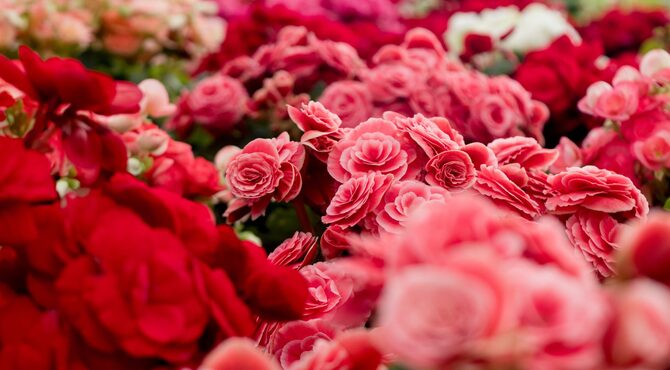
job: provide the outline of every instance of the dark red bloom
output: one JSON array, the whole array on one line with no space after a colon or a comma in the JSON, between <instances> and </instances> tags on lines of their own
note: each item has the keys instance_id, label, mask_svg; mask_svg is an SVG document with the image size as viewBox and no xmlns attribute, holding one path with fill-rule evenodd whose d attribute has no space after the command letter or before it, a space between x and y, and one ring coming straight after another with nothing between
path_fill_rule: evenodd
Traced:
<instances>
[{"instance_id":1,"label":"dark red bloom","mask_svg":"<svg viewBox=\"0 0 670 370\"><path fill-rule=\"evenodd\" d=\"M483 35L474 33L471 33L466 36L464 40L464 50L460 57L464 60L467 61L475 55L493 50L493 41L491 37L487 35Z\"/></svg>"}]
</instances>

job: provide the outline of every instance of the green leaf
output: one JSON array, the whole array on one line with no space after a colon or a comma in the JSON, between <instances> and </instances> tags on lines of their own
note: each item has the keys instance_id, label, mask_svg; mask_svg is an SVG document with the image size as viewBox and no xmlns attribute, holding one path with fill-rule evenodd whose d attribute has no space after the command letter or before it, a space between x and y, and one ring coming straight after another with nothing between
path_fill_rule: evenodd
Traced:
<instances>
[{"instance_id":1,"label":"green leaf","mask_svg":"<svg viewBox=\"0 0 670 370\"><path fill-rule=\"evenodd\" d=\"M664 210L669 211L670 211L670 198L667 198L664 205Z\"/></svg>"}]
</instances>

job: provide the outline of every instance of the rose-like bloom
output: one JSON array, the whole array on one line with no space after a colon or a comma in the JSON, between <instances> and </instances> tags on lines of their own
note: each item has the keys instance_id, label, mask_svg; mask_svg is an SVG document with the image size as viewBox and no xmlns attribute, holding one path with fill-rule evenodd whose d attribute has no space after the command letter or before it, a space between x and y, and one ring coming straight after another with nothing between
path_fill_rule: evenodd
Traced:
<instances>
[{"instance_id":1,"label":"rose-like bloom","mask_svg":"<svg viewBox=\"0 0 670 370\"><path fill-rule=\"evenodd\" d=\"M501 96L491 94L487 95L480 95L477 99L473 101L470 110L471 115L476 118L477 122L481 123L490 137L501 137L514 128L521 118L515 112Z\"/></svg>"},{"instance_id":2,"label":"rose-like bloom","mask_svg":"<svg viewBox=\"0 0 670 370\"><path fill-rule=\"evenodd\" d=\"M393 175L384 175L377 173L372 173L352 178L341 185L337 191L326 211L326 215L322 217L322 221L326 224L334 224L343 227L350 227L357 224L370 213L376 209L381 202L386 192L392 184L393 180Z\"/></svg>"},{"instance_id":3,"label":"rose-like bloom","mask_svg":"<svg viewBox=\"0 0 670 370\"><path fill-rule=\"evenodd\" d=\"M284 325L276 331L270 340L266 348L268 352L274 356L281 365L285 369L300 359L303 354L312 351L317 340L330 340L336 337L336 330L329 325L327 321L323 320L311 320L307 321L293 321Z\"/></svg>"},{"instance_id":4,"label":"rose-like bloom","mask_svg":"<svg viewBox=\"0 0 670 370\"><path fill-rule=\"evenodd\" d=\"M601 169L609 170L627 177L637 186L641 186L641 182L636 173L635 164L636 166L635 156L631 154L631 142L614 131L603 127L596 127L590 131L582 143L582 164L595 166Z\"/></svg>"},{"instance_id":5,"label":"rose-like bloom","mask_svg":"<svg viewBox=\"0 0 670 370\"><path fill-rule=\"evenodd\" d=\"M664 212L656 211L651 213L646 221L638 221L629 228L623 230L618 241L621 251L620 256L621 266L620 271L625 276L641 276L650 278L670 286L670 216Z\"/></svg>"},{"instance_id":6,"label":"rose-like bloom","mask_svg":"<svg viewBox=\"0 0 670 370\"><path fill-rule=\"evenodd\" d=\"M320 244L321 252L325 259L332 259L338 257L343 253L349 249L349 243L348 238L352 232L346 229L336 225L331 225L325 230L320 239Z\"/></svg>"},{"instance_id":7,"label":"rose-like bloom","mask_svg":"<svg viewBox=\"0 0 670 370\"><path fill-rule=\"evenodd\" d=\"M401 98L408 98L416 85L420 83L419 78L409 66L398 63L390 63L380 65L366 72L363 76L363 80L367 85L372 96L375 101L383 103L389 103Z\"/></svg>"},{"instance_id":8,"label":"rose-like bloom","mask_svg":"<svg viewBox=\"0 0 670 370\"><path fill-rule=\"evenodd\" d=\"M216 74L201 81L186 97L185 103L188 107L189 112L194 120L215 133L222 133L230 130L241 120L245 113L245 106L249 98L244 86L237 80L220 74Z\"/></svg>"},{"instance_id":9,"label":"rose-like bloom","mask_svg":"<svg viewBox=\"0 0 670 370\"><path fill-rule=\"evenodd\" d=\"M205 370L233 370L242 368L245 369L270 370L280 370L279 365L257 348L254 342L245 338L232 338L223 342L207 355L198 369Z\"/></svg>"},{"instance_id":10,"label":"rose-like bloom","mask_svg":"<svg viewBox=\"0 0 670 370\"><path fill-rule=\"evenodd\" d=\"M331 341L321 339L316 342L313 349L302 357L290 367L290 370L327 370L350 369L378 369L382 364L382 353L377 349L372 340L373 334L363 329L343 332L337 335L335 339Z\"/></svg>"},{"instance_id":11,"label":"rose-like bloom","mask_svg":"<svg viewBox=\"0 0 670 370\"><path fill-rule=\"evenodd\" d=\"M376 220L380 228L386 232L399 233L403 231L406 221L410 219L412 212L420 206L428 202L443 202L450 194L440 186L430 186L417 181L402 181L394 184L385 195L384 199L380 205L380 209L376 216Z\"/></svg>"},{"instance_id":12,"label":"rose-like bloom","mask_svg":"<svg viewBox=\"0 0 670 370\"><path fill-rule=\"evenodd\" d=\"M512 165L507 165L501 168L496 168L491 166L483 165L477 173L476 181L473 187L477 192L490 198L501 207L510 209L527 218L536 218L541 212L541 207L527 192L522 189L528 182L528 176L525 170L516 164Z\"/></svg>"},{"instance_id":13,"label":"rose-like bloom","mask_svg":"<svg viewBox=\"0 0 670 370\"><path fill-rule=\"evenodd\" d=\"M647 168L654 171L661 170L659 169L670 167L670 131L658 131L644 141L638 141L632 144L632 150L636 158Z\"/></svg>"},{"instance_id":14,"label":"rose-like bloom","mask_svg":"<svg viewBox=\"0 0 670 370\"><path fill-rule=\"evenodd\" d=\"M518 264L509 263L508 277L514 282L514 288L518 295L515 304L515 314L519 327L519 348L526 348L528 355L523 360L522 368L535 369L564 369L597 368L601 361L600 341L606 329L608 314L607 302L595 281L586 281L546 266L542 267L525 263Z\"/></svg>"},{"instance_id":15,"label":"rose-like bloom","mask_svg":"<svg viewBox=\"0 0 670 370\"><path fill-rule=\"evenodd\" d=\"M366 120L372 116L373 105L372 100L372 96L368 89L366 84L354 81L339 81L328 85L318 100L332 112L340 117L342 121L342 127L351 128Z\"/></svg>"},{"instance_id":16,"label":"rose-like bloom","mask_svg":"<svg viewBox=\"0 0 670 370\"><path fill-rule=\"evenodd\" d=\"M534 138L518 137L496 139L487 145L495 154L499 164L503 165L512 163L516 163L526 169L534 169L545 170L557 159L558 153L556 150L542 148L538 142Z\"/></svg>"},{"instance_id":17,"label":"rose-like bloom","mask_svg":"<svg viewBox=\"0 0 670 370\"><path fill-rule=\"evenodd\" d=\"M600 81L593 84L587 89L586 96L579 101L578 106L582 112L604 118L620 121L625 121L637 111L640 99L637 85L630 83L621 83L613 87L605 81Z\"/></svg>"},{"instance_id":18,"label":"rose-like bloom","mask_svg":"<svg viewBox=\"0 0 670 370\"><path fill-rule=\"evenodd\" d=\"M244 147L236 156L231 159L226 172L226 182L231 192L236 198L226 212L226 216L236 218L235 213L250 206L252 218L256 218L263 214L270 201L289 201L295 198L301 190L302 182L300 171L304 162L305 154L303 147L296 143L290 141L286 132L275 139L255 139Z\"/></svg>"},{"instance_id":19,"label":"rose-like bloom","mask_svg":"<svg viewBox=\"0 0 670 370\"><path fill-rule=\"evenodd\" d=\"M306 104L304 102L299 110L292 106L288 106L288 115L303 132L300 141L306 146L315 151L315 155L321 160L325 162L333 148L342 135L339 129L342 123L339 117L335 114L327 110L321 103L311 101Z\"/></svg>"},{"instance_id":20,"label":"rose-like bloom","mask_svg":"<svg viewBox=\"0 0 670 370\"><path fill-rule=\"evenodd\" d=\"M468 154L460 150L449 150L440 153L430 159L425 167L426 175L425 181L430 185L442 187L451 191L457 191L466 189L473 185L476 180L476 173L474 165Z\"/></svg>"},{"instance_id":21,"label":"rose-like bloom","mask_svg":"<svg viewBox=\"0 0 670 370\"><path fill-rule=\"evenodd\" d=\"M312 263L317 251L317 239L311 233L296 232L293 236L280 244L273 252L268 255L268 260L273 263L282 266L289 266L294 267L297 269Z\"/></svg>"},{"instance_id":22,"label":"rose-like bloom","mask_svg":"<svg viewBox=\"0 0 670 370\"><path fill-rule=\"evenodd\" d=\"M670 292L667 287L647 279L635 279L624 287L612 291L614 315L608 327L607 333L603 341L606 362L613 367L624 368L663 368L670 360L670 317L666 314L670 309Z\"/></svg>"},{"instance_id":23,"label":"rose-like bloom","mask_svg":"<svg viewBox=\"0 0 670 370\"><path fill-rule=\"evenodd\" d=\"M320 40L312 34L310 34L309 42L312 47L315 48L320 57L326 65L330 67L345 77L350 77L354 76L365 67L365 62L361 60L356 51L351 45L343 42L337 42L330 40Z\"/></svg>"},{"instance_id":24,"label":"rose-like bloom","mask_svg":"<svg viewBox=\"0 0 670 370\"><path fill-rule=\"evenodd\" d=\"M57 199L56 186L52 178L49 161L42 153L24 148L24 140L5 137L0 137L0 157L2 161L0 167L0 224L0 244L5 246L23 243L35 238L39 232L31 214L31 204L54 201Z\"/></svg>"},{"instance_id":25,"label":"rose-like bloom","mask_svg":"<svg viewBox=\"0 0 670 370\"><path fill-rule=\"evenodd\" d=\"M397 356L400 361L414 367L427 368L446 366L452 359L470 354L479 342L496 334L498 330L506 324L509 310L509 295L504 278L500 274L495 260L490 255L469 253L469 255L454 255L449 265L442 267L427 265L406 268L392 275L384 290L379 307L379 337L384 347Z\"/></svg>"},{"instance_id":26,"label":"rose-like bloom","mask_svg":"<svg viewBox=\"0 0 670 370\"><path fill-rule=\"evenodd\" d=\"M566 232L573 246L581 252L587 261L591 263L598 274L604 277L612 276L615 272L614 264L615 262L615 252L619 249L616 241L619 230L621 226L614 218L605 213L586 210L579 210L566 221Z\"/></svg>"},{"instance_id":27,"label":"rose-like bloom","mask_svg":"<svg viewBox=\"0 0 670 370\"><path fill-rule=\"evenodd\" d=\"M303 319L307 320L321 317L333 311L347 301L352 294L352 287L351 282L345 279L339 279L329 275L326 263L321 262L313 265L306 266L299 271L304 276L308 283L309 296L306 309L303 315Z\"/></svg>"},{"instance_id":28,"label":"rose-like bloom","mask_svg":"<svg viewBox=\"0 0 670 370\"><path fill-rule=\"evenodd\" d=\"M421 114L417 114L413 117L409 118L403 117L395 117L387 111L384 115L385 119L393 120L399 129L407 134L423 151L429 158L433 157L443 151L456 149L460 146L464 145L463 138L457 131L452 128L448 120L437 118L429 119Z\"/></svg>"},{"instance_id":29,"label":"rose-like bloom","mask_svg":"<svg viewBox=\"0 0 670 370\"><path fill-rule=\"evenodd\" d=\"M564 171L570 167L581 167L583 158L581 149L573 141L566 137L562 137L555 149L558 153L557 159L550 167L550 173L558 173Z\"/></svg>"},{"instance_id":30,"label":"rose-like bloom","mask_svg":"<svg viewBox=\"0 0 670 370\"><path fill-rule=\"evenodd\" d=\"M401 133L392 122L384 119L372 118L347 133L334 147L327 160L328 171L334 179L342 183L353 177L360 176L375 172L392 175L397 179L414 177L419 169L413 165L416 157L415 147L401 137Z\"/></svg>"},{"instance_id":31,"label":"rose-like bloom","mask_svg":"<svg viewBox=\"0 0 670 370\"><path fill-rule=\"evenodd\" d=\"M643 218L648 213L649 207L646 199L627 177L605 170L599 169L593 166L587 166L580 168L573 167L564 172L549 176L548 181L552 191L552 196L547 199L546 206L548 210L558 214L572 213L581 208L608 213L628 212L633 217Z\"/></svg>"}]
</instances>

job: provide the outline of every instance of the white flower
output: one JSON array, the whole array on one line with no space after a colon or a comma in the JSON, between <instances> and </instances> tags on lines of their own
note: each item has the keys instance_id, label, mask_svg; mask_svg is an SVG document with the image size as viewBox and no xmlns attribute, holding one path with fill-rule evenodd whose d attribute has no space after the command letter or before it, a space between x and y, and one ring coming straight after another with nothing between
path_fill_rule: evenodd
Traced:
<instances>
[{"instance_id":1,"label":"white flower","mask_svg":"<svg viewBox=\"0 0 670 370\"><path fill-rule=\"evenodd\" d=\"M473 34L488 35L495 43L504 35L512 29L518 20L520 13L517 7L512 6L508 7L501 7L494 9L485 9L481 13L469 12L464 12L456 13L449 19L447 31L445 33L444 37L450 53L456 56L462 54L464 47L464 39L469 34Z\"/></svg>"},{"instance_id":2,"label":"white flower","mask_svg":"<svg viewBox=\"0 0 670 370\"><path fill-rule=\"evenodd\" d=\"M567 35L573 42L580 43L581 39L578 33L570 24L561 12L549 8L542 4L535 3L526 7L521 14L515 27L511 34L501 41L500 45L504 49L516 52L523 53L544 48L557 38L563 35Z\"/></svg>"}]
</instances>

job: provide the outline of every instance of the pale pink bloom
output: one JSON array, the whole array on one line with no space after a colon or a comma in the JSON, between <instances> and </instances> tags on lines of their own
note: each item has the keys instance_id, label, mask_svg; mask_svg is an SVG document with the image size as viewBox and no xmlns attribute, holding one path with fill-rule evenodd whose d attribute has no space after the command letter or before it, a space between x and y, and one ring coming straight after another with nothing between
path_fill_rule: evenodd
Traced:
<instances>
[{"instance_id":1,"label":"pale pink bloom","mask_svg":"<svg viewBox=\"0 0 670 370\"><path fill-rule=\"evenodd\" d=\"M527 170L531 169L546 170L557 158L559 153L555 150L542 148L538 142L532 138L522 137L498 138L487 145L495 154L499 164L502 165L516 163Z\"/></svg>"},{"instance_id":2,"label":"pale pink bloom","mask_svg":"<svg viewBox=\"0 0 670 370\"><path fill-rule=\"evenodd\" d=\"M230 162L238 153L242 151L242 149L234 145L227 145L220 149L215 156L214 162L218 170L225 176L226 171Z\"/></svg>"},{"instance_id":3,"label":"pale pink bloom","mask_svg":"<svg viewBox=\"0 0 670 370\"><path fill-rule=\"evenodd\" d=\"M366 84L355 81L339 81L328 85L319 99L322 104L332 112L338 115L342 121L342 127L352 128L371 117L373 107L372 100L372 96L368 89Z\"/></svg>"},{"instance_id":4,"label":"pale pink bloom","mask_svg":"<svg viewBox=\"0 0 670 370\"><path fill-rule=\"evenodd\" d=\"M564 171L570 167L580 167L583 163L583 157L581 149L573 141L566 137L562 137L555 149L559 153L556 160L550 167L551 173L558 173Z\"/></svg>"},{"instance_id":5,"label":"pale pink bloom","mask_svg":"<svg viewBox=\"0 0 670 370\"><path fill-rule=\"evenodd\" d=\"M633 83L621 83L613 88L610 84L600 81L591 85L587 90L586 96L579 101L578 107L582 112L608 119L620 121L625 121L638 110L639 102L639 94L637 86Z\"/></svg>"},{"instance_id":6,"label":"pale pink bloom","mask_svg":"<svg viewBox=\"0 0 670 370\"><path fill-rule=\"evenodd\" d=\"M336 144L330 153L327 161L328 171L334 179L340 182L344 182L354 177L376 172L383 174L391 174L395 179L412 178L419 170L413 163L416 157L415 147L401 137L401 133L392 122L382 119L372 118L345 134L343 138Z\"/></svg>"},{"instance_id":7,"label":"pale pink bloom","mask_svg":"<svg viewBox=\"0 0 670 370\"><path fill-rule=\"evenodd\" d=\"M296 232L291 238L287 239L278 246L273 252L268 255L268 260L275 264L283 266L291 266L295 268L300 268L309 264L312 263L317 251L317 239L310 233Z\"/></svg>"},{"instance_id":8,"label":"pale pink bloom","mask_svg":"<svg viewBox=\"0 0 670 370\"><path fill-rule=\"evenodd\" d=\"M549 267L541 267L525 263L508 265L508 278L512 280L516 294L516 317L519 327L519 348L527 353L523 360L524 364L523 368L534 369L592 369L602 362L600 340L605 332L608 315L608 307L604 296L595 282L589 283Z\"/></svg>"},{"instance_id":9,"label":"pale pink bloom","mask_svg":"<svg viewBox=\"0 0 670 370\"><path fill-rule=\"evenodd\" d=\"M380 303L378 320L380 344L404 363L417 368L438 368L446 366L454 359L475 354L475 349L484 341L494 336L509 324L510 296L505 280L501 275L497 260L490 253L467 253L452 254L446 266L419 265L406 268L393 274L385 287Z\"/></svg>"},{"instance_id":10,"label":"pale pink bloom","mask_svg":"<svg viewBox=\"0 0 670 370\"><path fill-rule=\"evenodd\" d=\"M425 167L426 175L425 181L431 185L441 187L451 191L460 191L468 188L472 186L476 180L476 174L475 167L470 157L466 152L459 150L448 150L440 153L430 159Z\"/></svg>"},{"instance_id":11,"label":"pale pink bloom","mask_svg":"<svg viewBox=\"0 0 670 370\"><path fill-rule=\"evenodd\" d=\"M224 341L205 357L202 364L199 368L201 370L239 370L243 369L266 370L281 370L280 366L258 348L255 345L252 341L246 338L231 338Z\"/></svg>"},{"instance_id":12,"label":"pale pink bloom","mask_svg":"<svg viewBox=\"0 0 670 370\"><path fill-rule=\"evenodd\" d=\"M548 210L557 214L572 213L581 208L608 213L614 213L625 212L633 217L643 218L648 213L649 207L647 201L629 178L607 170L599 169L593 166L586 166L581 168L574 167L558 174L549 176L548 181L552 191L552 196L547 199L546 206Z\"/></svg>"},{"instance_id":13,"label":"pale pink bloom","mask_svg":"<svg viewBox=\"0 0 670 370\"><path fill-rule=\"evenodd\" d=\"M157 118L168 116L173 114L176 108L170 101L168 93L164 85L160 81L153 79L146 79L139 83L138 86L143 94L143 98L140 103L142 112L149 116Z\"/></svg>"},{"instance_id":14,"label":"pale pink bloom","mask_svg":"<svg viewBox=\"0 0 670 370\"><path fill-rule=\"evenodd\" d=\"M640 63L640 70L643 75L662 82L666 82L670 81L670 53L662 49L656 49L648 52L644 55Z\"/></svg>"},{"instance_id":15,"label":"pale pink bloom","mask_svg":"<svg viewBox=\"0 0 670 370\"><path fill-rule=\"evenodd\" d=\"M386 192L390 187L393 181L393 175L384 175L377 173L368 173L370 174L352 178L341 185L337 191L326 211L326 215L322 217L322 221L326 224L333 224L345 227L350 227L357 224L370 213L374 211L381 202Z\"/></svg>"},{"instance_id":16,"label":"pale pink bloom","mask_svg":"<svg viewBox=\"0 0 670 370\"><path fill-rule=\"evenodd\" d=\"M647 279L637 279L624 286L611 292L614 312L614 316L609 325L607 334L603 341L605 355L608 364L614 367L630 369L657 369L664 368L670 361L670 316L666 313L670 312L670 292L667 287Z\"/></svg>"},{"instance_id":17,"label":"pale pink bloom","mask_svg":"<svg viewBox=\"0 0 670 370\"><path fill-rule=\"evenodd\" d=\"M312 351L316 342L320 340L331 340L335 337L337 332L327 321L321 320L311 320L309 321L292 321L285 324L278 329L271 337L266 348L269 353L273 355L283 368L286 369L306 354Z\"/></svg>"},{"instance_id":18,"label":"pale pink bloom","mask_svg":"<svg viewBox=\"0 0 670 370\"><path fill-rule=\"evenodd\" d=\"M633 142L632 151L636 158L647 168L653 171L655 171L670 167L670 132L663 130L654 133L653 135L642 141Z\"/></svg>"},{"instance_id":19,"label":"pale pink bloom","mask_svg":"<svg viewBox=\"0 0 670 370\"><path fill-rule=\"evenodd\" d=\"M397 233L403 232L405 223L409 220L412 214L418 207L428 202L443 202L450 194L440 186L430 186L417 181L402 181L394 184L385 195L378 212L376 216L376 220L380 228L386 232Z\"/></svg>"}]
</instances>

